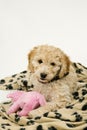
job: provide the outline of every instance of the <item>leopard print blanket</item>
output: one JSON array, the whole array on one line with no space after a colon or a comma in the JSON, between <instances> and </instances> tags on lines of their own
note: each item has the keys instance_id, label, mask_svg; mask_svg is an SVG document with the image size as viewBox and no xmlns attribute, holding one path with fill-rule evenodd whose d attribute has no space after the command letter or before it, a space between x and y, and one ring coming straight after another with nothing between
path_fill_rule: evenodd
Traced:
<instances>
[{"instance_id":1,"label":"leopard print blanket","mask_svg":"<svg viewBox=\"0 0 87 130\"><path fill-rule=\"evenodd\" d=\"M75 69L78 77L78 82L79 88L77 92L72 93L73 97L73 102L64 108L56 110L53 112L49 112L42 114L44 115L40 117L38 112L38 116L31 119L27 116L28 117L20 117L15 113L8 115L6 113L11 104L11 101L5 102L0 104L0 130L87 130L87 68L82 65L79 63L73 63ZM3 90L22 90L26 91L30 88L27 88L27 81L26 77L27 71L23 71L23 72L11 76L0 80L0 89Z\"/></svg>"}]
</instances>

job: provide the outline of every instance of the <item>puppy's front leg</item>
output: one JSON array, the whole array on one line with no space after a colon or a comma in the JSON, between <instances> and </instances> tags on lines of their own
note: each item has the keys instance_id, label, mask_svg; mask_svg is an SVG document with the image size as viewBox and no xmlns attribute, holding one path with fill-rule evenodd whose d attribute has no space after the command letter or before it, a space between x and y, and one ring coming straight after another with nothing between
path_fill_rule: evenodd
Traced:
<instances>
[{"instance_id":1,"label":"puppy's front leg","mask_svg":"<svg viewBox=\"0 0 87 130\"><path fill-rule=\"evenodd\" d=\"M57 110L57 109L62 107L62 104L60 103L57 102L59 101L55 102L50 102L46 103L46 105L42 107L40 107L34 110L30 111L28 115L29 115L30 118L34 118L38 116L42 116L44 113L52 111Z\"/></svg>"}]
</instances>

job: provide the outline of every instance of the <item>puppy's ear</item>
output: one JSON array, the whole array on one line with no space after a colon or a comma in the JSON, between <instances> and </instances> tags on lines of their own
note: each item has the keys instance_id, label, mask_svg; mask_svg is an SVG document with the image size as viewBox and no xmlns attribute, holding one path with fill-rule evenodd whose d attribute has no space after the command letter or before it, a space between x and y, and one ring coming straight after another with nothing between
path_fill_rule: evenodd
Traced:
<instances>
[{"instance_id":1,"label":"puppy's ear","mask_svg":"<svg viewBox=\"0 0 87 130\"><path fill-rule=\"evenodd\" d=\"M34 68L32 62L33 59L36 53L37 47L33 47L35 48L29 52L28 57L28 69L31 70L29 71L33 73L34 72Z\"/></svg>"},{"instance_id":2,"label":"puppy's ear","mask_svg":"<svg viewBox=\"0 0 87 130\"><path fill-rule=\"evenodd\" d=\"M61 64L62 62L61 69L58 76L60 77L58 78L61 78L68 74L69 72L70 66L70 62L69 57L64 54L61 59Z\"/></svg>"}]
</instances>

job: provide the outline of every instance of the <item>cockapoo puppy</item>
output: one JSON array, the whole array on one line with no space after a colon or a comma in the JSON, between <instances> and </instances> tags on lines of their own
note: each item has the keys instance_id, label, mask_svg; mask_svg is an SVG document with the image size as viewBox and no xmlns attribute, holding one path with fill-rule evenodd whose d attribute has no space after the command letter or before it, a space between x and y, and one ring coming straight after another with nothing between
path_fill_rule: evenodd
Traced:
<instances>
[{"instance_id":1,"label":"cockapoo puppy","mask_svg":"<svg viewBox=\"0 0 87 130\"><path fill-rule=\"evenodd\" d=\"M68 104L71 103L72 99L72 91L73 93L75 89L76 91L77 83L76 85L77 78L73 65L68 56L62 51L60 49L53 46L45 45L41 45L36 47L28 54L28 76L29 84L33 86L32 90L35 91L36 91L44 95L47 102L45 106L37 108L38 109L32 110L29 114L29 116L32 117L43 115L45 112L54 111L60 108L64 107Z\"/></svg>"}]
</instances>

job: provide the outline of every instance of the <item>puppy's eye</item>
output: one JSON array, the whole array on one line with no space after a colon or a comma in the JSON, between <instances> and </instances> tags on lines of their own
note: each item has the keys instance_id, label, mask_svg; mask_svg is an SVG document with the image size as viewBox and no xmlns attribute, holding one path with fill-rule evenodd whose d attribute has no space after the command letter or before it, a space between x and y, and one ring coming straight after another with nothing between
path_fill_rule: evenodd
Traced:
<instances>
[{"instance_id":1,"label":"puppy's eye","mask_svg":"<svg viewBox=\"0 0 87 130\"><path fill-rule=\"evenodd\" d=\"M40 58L38 61L39 64L43 63L43 62Z\"/></svg>"},{"instance_id":2,"label":"puppy's eye","mask_svg":"<svg viewBox=\"0 0 87 130\"><path fill-rule=\"evenodd\" d=\"M57 65L53 62L49 64L53 65L51 66L53 66Z\"/></svg>"}]
</instances>

